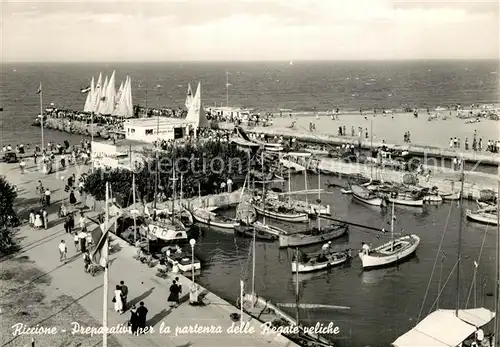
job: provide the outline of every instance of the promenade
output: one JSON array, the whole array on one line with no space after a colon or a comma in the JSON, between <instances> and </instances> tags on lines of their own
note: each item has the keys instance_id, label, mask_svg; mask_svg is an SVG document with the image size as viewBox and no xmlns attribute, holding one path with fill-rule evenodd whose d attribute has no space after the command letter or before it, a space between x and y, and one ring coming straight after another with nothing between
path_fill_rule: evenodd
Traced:
<instances>
[{"instance_id":1,"label":"promenade","mask_svg":"<svg viewBox=\"0 0 500 347\"><path fill-rule=\"evenodd\" d=\"M128 303L137 305L142 300L149 311L147 325L153 327L153 332L139 336L123 333L113 335L120 345L128 347L143 346L211 347L238 346L245 347L274 346L296 346L292 342L280 335L270 334L263 334L261 324L245 315L244 320L249 322L249 327L254 327L254 332L240 333L231 333L226 330L233 325L230 314L240 312L237 308L204 289L200 288L205 306L193 307L187 303L191 281L180 275L173 275L179 277L183 289L180 307L170 309L167 300L173 277L163 279L155 276L156 268L150 268L134 259L136 249L113 235L110 248L116 250L110 257L109 290L107 299L108 327L114 327L125 324L130 315L127 311L122 316L114 311L112 300L114 288L122 279L129 288ZM54 207L49 212L49 228L45 230L34 230L25 225L19 229L18 236L21 240L21 251L12 258L27 257L38 268L51 279L49 286L45 291L53 291L72 297L75 305L80 304L96 322L102 322L103 306L103 275L94 277L84 272L82 256L75 251L72 236L64 232L62 223L57 220L56 206L58 206L61 198L66 198L68 193L61 193L62 184L58 174L44 175L35 167L28 168L27 173L21 176L17 165L10 165L2 163L0 167L7 180L18 187L21 215L25 217L24 211L36 206L38 200L35 194L35 188L39 179L53 192ZM13 340L12 331L5 331L3 346L22 346L30 341L29 336L22 336ZM68 264L60 264L57 248L60 240L65 240L68 246ZM195 333L187 331L189 327L196 328L196 324L198 328L210 326L219 329L219 332L207 333ZM66 326L58 326L59 333L70 334L72 327L70 320ZM36 335L37 346L48 346L44 335ZM82 343L81 347L99 346L94 337L92 343ZM76 168L72 168L63 174L67 178ZM239 288L235 288L235 298L239 293ZM74 317L73 321L78 323L78 317ZM44 316L38 318L43 321Z\"/></svg>"}]
</instances>

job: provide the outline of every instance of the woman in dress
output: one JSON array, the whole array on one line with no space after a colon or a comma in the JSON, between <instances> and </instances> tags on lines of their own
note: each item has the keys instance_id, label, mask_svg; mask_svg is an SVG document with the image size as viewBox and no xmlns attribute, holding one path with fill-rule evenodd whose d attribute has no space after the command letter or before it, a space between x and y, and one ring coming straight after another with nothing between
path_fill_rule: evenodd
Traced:
<instances>
[{"instance_id":1,"label":"woman in dress","mask_svg":"<svg viewBox=\"0 0 500 347\"><path fill-rule=\"evenodd\" d=\"M114 299L113 297L115 311L121 314L123 313L123 307L122 294L121 289L119 285L117 285L115 290L114 293Z\"/></svg>"},{"instance_id":2,"label":"woman in dress","mask_svg":"<svg viewBox=\"0 0 500 347\"><path fill-rule=\"evenodd\" d=\"M170 293L170 294L168 298L168 302L172 304L170 305L173 306L175 306L179 304L179 287L176 282L175 279L169 289Z\"/></svg>"},{"instance_id":3,"label":"woman in dress","mask_svg":"<svg viewBox=\"0 0 500 347\"><path fill-rule=\"evenodd\" d=\"M35 223L35 215L34 210L31 210L29 216L29 223L30 227L34 227Z\"/></svg>"},{"instance_id":4,"label":"woman in dress","mask_svg":"<svg viewBox=\"0 0 500 347\"><path fill-rule=\"evenodd\" d=\"M135 305L134 304L130 310L130 312L131 314L129 322L131 329L132 334L137 335L138 330L139 326L139 318L137 314L137 310Z\"/></svg>"},{"instance_id":5,"label":"woman in dress","mask_svg":"<svg viewBox=\"0 0 500 347\"><path fill-rule=\"evenodd\" d=\"M35 220L34 224L35 228L39 228L38 229L42 228L43 224L42 221L41 216L38 212L35 216Z\"/></svg>"},{"instance_id":6,"label":"woman in dress","mask_svg":"<svg viewBox=\"0 0 500 347\"><path fill-rule=\"evenodd\" d=\"M70 193L69 200L70 204L75 205L77 201L75 195L74 191L72 189Z\"/></svg>"}]
</instances>

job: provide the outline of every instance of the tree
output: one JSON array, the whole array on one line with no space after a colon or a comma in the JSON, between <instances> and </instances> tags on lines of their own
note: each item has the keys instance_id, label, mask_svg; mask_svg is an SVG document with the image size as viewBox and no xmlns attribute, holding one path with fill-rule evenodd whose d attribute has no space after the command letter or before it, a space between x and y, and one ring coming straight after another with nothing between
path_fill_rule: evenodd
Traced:
<instances>
[{"instance_id":1,"label":"tree","mask_svg":"<svg viewBox=\"0 0 500 347\"><path fill-rule=\"evenodd\" d=\"M18 218L14 208L14 202L17 197L17 193L15 187L8 182L5 177L1 176L0 179L0 254L5 254L12 248L12 230L14 226L18 224Z\"/></svg>"}]
</instances>

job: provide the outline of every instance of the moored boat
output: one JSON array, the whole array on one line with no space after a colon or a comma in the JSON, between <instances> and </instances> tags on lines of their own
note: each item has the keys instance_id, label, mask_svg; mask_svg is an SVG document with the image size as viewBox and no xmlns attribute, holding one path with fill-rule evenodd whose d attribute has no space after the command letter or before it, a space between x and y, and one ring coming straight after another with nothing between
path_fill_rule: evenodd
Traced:
<instances>
[{"instance_id":1,"label":"moored boat","mask_svg":"<svg viewBox=\"0 0 500 347\"><path fill-rule=\"evenodd\" d=\"M356 185L351 185L349 190L353 192L352 193L353 198L361 202L369 205L378 206L382 206L383 202L383 200L376 194L372 192L368 189L362 186Z\"/></svg>"},{"instance_id":2,"label":"moored boat","mask_svg":"<svg viewBox=\"0 0 500 347\"><path fill-rule=\"evenodd\" d=\"M254 235L257 240L266 241L274 241L278 239L278 235L266 232L253 226L252 226L241 225L234 228L235 232L234 231L235 235L242 237L248 238L252 238L254 237Z\"/></svg>"},{"instance_id":3,"label":"moored boat","mask_svg":"<svg viewBox=\"0 0 500 347\"><path fill-rule=\"evenodd\" d=\"M219 215L207 209L202 208L198 208L192 211L193 217L195 221L206 225L226 229L230 229L230 231L241 224L233 218L228 217Z\"/></svg>"},{"instance_id":4,"label":"moored boat","mask_svg":"<svg viewBox=\"0 0 500 347\"><path fill-rule=\"evenodd\" d=\"M154 221L148 221L147 226L140 229L140 233L147 237L151 240L166 243L178 243L187 241L188 237L185 226L177 219L172 220L167 219L162 221L158 220Z\"/></svg>"},{"instance_id":5,"label":"moored boat","mask_svg":"<svg viewBox=\"0 0 500 347\"><path fill-rule=\"evenodd\" d=\"M294 258L291 265L292 272L297 272L301 273L317 271L327 269L339 265L346 263L351 257L350 250L345 250L343 251L329 252L305 253L299 254L299 258L298 261Z\"/></svg>"},{"instance_id":6,"label":"moored boat","mask_svg":"<svg viewBox=\"0 0 500 347\"><path fill-rule=\"evenodd\" d=\"M259 221L257 221L252 224L252 226L257 232L261 232L276 236L288 234L288 232L284 230L277 227L266 224Z\"/></svg>"},{"instance_id":7,"label":"moored boat","mask_svg":"<svg viewBox=\"0 0 500 347\"><path fill-rule=\"evenodd\" d=\"M180 271L185 272L189 272L194 270L197 271L201 269L201 264L200 260L195 257L193 262L193 256L190 252L186 252L179 248L165 247L160 250L165 256L166 261L172 266L177 265Z\"/></svg>"},{"instance_id":8,"label":"moored boat","mask_svg":"<svg viewBox=\"0 0 500 347\"><path fill-rule=\"evenodd\" d=\"M295 223L299 223L308 222L310 216L306 213L301 213L295 212L293 208L287 208L282 205L277 206L270 204L263 205L265 203L256 201L252 205L256 210L258 214L275 219L283 221Z\"/></svg>"},{"instance_id":9,"label":"moored boat","mask_svg":"<svg viewBox=\"0 0 500 347\"><path fill-rule=\"evenodd\" d=\"M476 222L495 226L498 225L498 221L496 212L491 211L491 212L483 210L479 210L475 212L474 212L470 210L466 210L466 217L470 220Z\"/></svg>"},{"instance_id":10,"label":"moored boat","mask_svg":"<svg viewBox=\"0 0 500 347\"><path fill-rule=\"evenodd\" d=\"M359 257L362 262L363 269L368 269L392 265L405 259L412 255L416 250L420 242L420 238L415 234L410 235L395 239L384 244L372 250L367 254L360 252Z\"/></svg>"},{"instance_id":11,"label":"moored boat","mask_svg":"<svg viewBox=\"0 0 500 347\"><path fill-rule=\"evenodd\" d=\"M316 227L312 228L306 232L300 233L296 233L284 235L279 235L280 247L294 247L311 245L319 243L326 242L345 235L348 230L348 225L345 223L335 223L329 225L325 227Z\"/></svg>"}]
</instances>

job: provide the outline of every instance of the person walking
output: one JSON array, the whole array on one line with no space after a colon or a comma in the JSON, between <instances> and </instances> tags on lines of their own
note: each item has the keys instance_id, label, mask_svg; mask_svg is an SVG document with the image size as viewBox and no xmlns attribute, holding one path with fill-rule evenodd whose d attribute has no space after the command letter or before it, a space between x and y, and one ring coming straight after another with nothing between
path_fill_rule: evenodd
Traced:
<instances>
[{"instance_id":1,"label":"person walking","mask_svg":"<svg viewBox=\"0 0 500 347\"><path fill-rule=\"evenodd\" d=\"M75 247L77 254L80 251L79 244L80 243L78 233L75 232L73 235L73 238ZM66 229L66 224L65 227ZM67 230L66 232L68 232Z\"/></svg>"},{"instance_id":2,"label":"person walking","mask_svg":"<svg viewBox=\"0 0 500 347\"><path fill-rule=\"evenodd\" d=\"M41 217L42 216L38 213L37 212L35 216L35 220L34 224L35 228L39 229L42 228L43 224Z\"/></svg>"},{"instance_id":3,"label":"person walking","mask_svg":"<svg viewBox=\"0 0 500 347\"><path fill-rule=\"evenodd\" d=\"M59 244L60 262L62 262L66 263L67 250L67 246L64 240L61 240L60 244Z\"/></svg>"},{"instance_id":4,"label":"person walking","mask_svg":"<svg viewBox=\"0 0 500 347\"><path fill-rule=\"evenodd\" d=\"M115 289L114 294L113 300L114 306L115 311L119 313L119 314L123 314L123 307L122 294L121 290L120 285L116 285Z\"/></svg>"},{"instance_id":5,"label":"person walking","mask_svg":"<svg viewBox=\"0 0 500 347\"><path fill-rule=\"evenodd\" d=\"M45 202L47 206L50 206L51 198L51 191L47 188L46 188L44 193L45 195Z\"/></svg>"},{"instance_id":6,"label":"person walking","mask_svg":"<svg viewBox=\"0 0 500 347\"><path fill-rule=\"evenodd\" d=\"M169 298L168 296L168 301L170 304L170 306L177 307L175 306L179 305L179 287L176 282L175 279L169 289L170 293Z\"/></svg>"},{"instance_id":7,"label":"person walking","mask_svg":"<svg viewBox=\"0 0 500 347\"><path fill-rule=\"evenodd\" d=\"M42 212L42 216L44 228L47 229L48 227L48 214L45 208L43 208L41 212Z\"/></svg>"},{"instance_id":8,"label":"person walking","mask_svg":"<svg viewBox=\"0 0 500 347\"><path fill-rule=\"evenodd\" d=\"M90 267L92 260L91 262L91 257L89 252L88 250L84 253L83 253L84 271L88 273L90 271Z\"/></svg>"},{"instance_id":9,"label":"person walking","mask_svg":"<svg viewBox=\"0 0 500 347\"><path fill-rule=\"evenodd\" d=\"M146 328L147 317L148 309L144 306L144 302L141 301L136 311L138 320L138 323L139 333L144 333Z\"/></svg>"},{"instance_id":10,"label":"person walking","mask_svg":"<svg viewBox=\"0 0 500 347\"><path fill-rule=\"evenodd\" d=\"M30 212L29 217L29 223L30 227L34 228L35 226L35 214L33 208Z\"/></svg>"},{"instance_id":11,"label":"person walking","mask_svg":"<svg viewBox=\"0 0 500 347\"><path fill-rule=\"evenodd\" d=\"M130 310L131 315L129 320L129 324L131 328L131 331L133 335L138 335L139 322L139 318L137 313L137 309L135 305L133 305Z\"/></svg>"},{"instance_id":12,"label":"person walking","mask_svg":"<svg viewBox=\"0 0 500 347\"><path fill-rule=\"evenodd\" d=\"M122 301L123 309L125 312L126 308L128 292L128 288L125 284L124 281L120 281L120 286L122 294Z\"/></svg>"},{"instance_id":13,"label":"person walking","mask_svg":"<svg viewBox=\"0 0 500 347\"><path fill-rule=\"evenodd\" d=\"M80 244L80 248L81 252L85 253L87 249L86 238L86 233L82 231L81 230L78 234L78 236Z\"/></svg>"}]
</instances>

